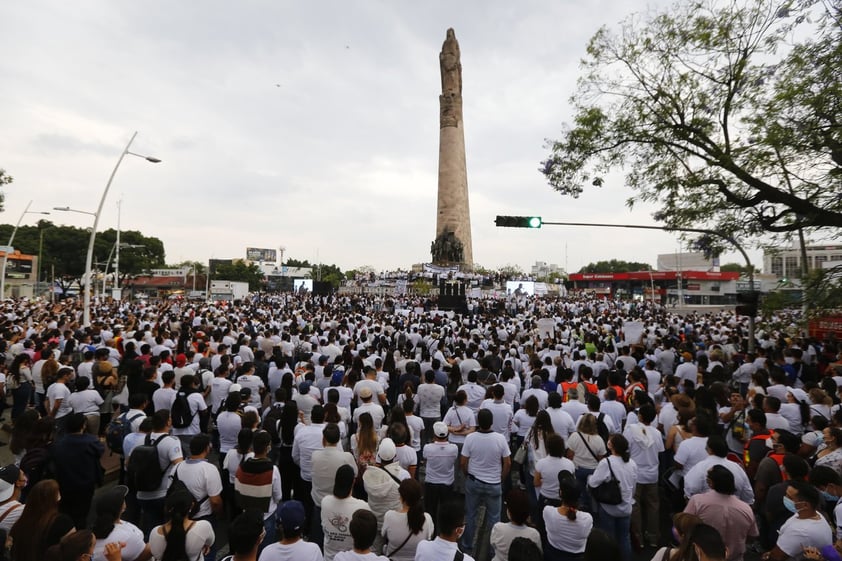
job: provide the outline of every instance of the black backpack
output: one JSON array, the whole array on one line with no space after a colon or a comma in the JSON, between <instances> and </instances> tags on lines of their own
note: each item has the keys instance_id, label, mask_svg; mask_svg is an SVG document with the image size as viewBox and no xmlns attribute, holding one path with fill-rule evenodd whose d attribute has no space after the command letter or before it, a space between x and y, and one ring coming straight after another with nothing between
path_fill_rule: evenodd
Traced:
<instances>
[{"instance_id":1,"label":"black backpack","mask_svg":"<svg viewBox=\"0 0 842 561\"><path fill-rule=\"evenodd\" d=\"M187 396L190 395L182 391L178 391L171 407L170 414L173 428L177 428L180 429L189 427L191 424L194 416L191 412L191 407Z\"/></svg>"},{"instance_id":2,"label":"black backpack","mask_svg":"<svg viewBox=\"0 0 842 561\"><path fill-rule=\"evenodd\" d=\"M607 443L610 436L610 434L607 426L603 419L604 419L605 415L604 413L600 413L597 418L597 428L599 436Z\"/></svg>"},{"instance_id":3,"label":"black backpack","mask_svg":"<svg viewBox=\"0 0 842 561\"><path fill-rule=\"evenodd\" d=\"M270 409L262 423L262 428L270 434L273 446L278 446L281 444L280 425L283 408L283 403L275 403Z\"/></svg>"},{"instance_id":4,"label":"black backpack","mask_svg":"<svg viewBox=\"0 0 842 561\"><path fill-rule=\"evenodd\" d=\"M134 491L143 491L147 492L156 491L160 488L164 473L160 466L158 450L158 443L168 435L162 435L153 441L151 435L146 436L144 443L135 447L130 454L127 467L127 480L130 488Z\"/></svg>"},{"instance_id":5,"label":"black backpack","mask_svg":"<svg viewBox=\"0 0 842 561\"><path fill-rule=\"evenodd\" d=\"M112 419L106 427L105 436L106 443L113 454L123 455L123 443L126 436L132 432L132 423L139 418L145 417L145 413L139 413L130 419L128 417L128 411Z\"/></svg>"}]
</instances>

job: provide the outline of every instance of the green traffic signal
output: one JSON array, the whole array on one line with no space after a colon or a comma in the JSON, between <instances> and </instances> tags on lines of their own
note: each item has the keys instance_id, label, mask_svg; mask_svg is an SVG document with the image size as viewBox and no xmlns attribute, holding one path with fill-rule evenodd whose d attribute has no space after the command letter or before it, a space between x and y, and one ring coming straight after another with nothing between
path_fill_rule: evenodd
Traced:
<instances>
[{"instance_id":1,"label":"green traffic signal","mask_svg":"<svg viewBox=\"0 0 842 561\"><path fill-rule=\"evenodd\" d=\"M541 228L543 222L541 217L535 216L506 216L498 215L495 220L496 227L532 228Z\"/></svg>"}]
</instances>

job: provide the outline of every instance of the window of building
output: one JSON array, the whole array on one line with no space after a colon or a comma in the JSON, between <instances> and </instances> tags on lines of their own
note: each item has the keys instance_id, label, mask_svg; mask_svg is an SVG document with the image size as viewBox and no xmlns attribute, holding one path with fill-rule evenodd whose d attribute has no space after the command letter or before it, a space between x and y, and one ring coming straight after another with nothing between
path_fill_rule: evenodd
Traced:
<instances>
[{"instance_id":1,"label":"window of building","mask_svg":"<svg viewBox=\"0 0 842 561\"><path fill-rule=\"evenodd\" d=\"M786 276L794 278L800 278L801 274L798 257L794 257L787 256L785 259L785 264Z\"/></svg>"},{"instance_id":2,"label":"window of building","mask_svg":"<svg viewBox=\"0 0 842 561\"><path fill-rule=\"evenodd\" d=\"M779 256L776 256L771 258L771 273L777 277L784 277L783 264L783 258Z\"/></svg>"}]
</instances>

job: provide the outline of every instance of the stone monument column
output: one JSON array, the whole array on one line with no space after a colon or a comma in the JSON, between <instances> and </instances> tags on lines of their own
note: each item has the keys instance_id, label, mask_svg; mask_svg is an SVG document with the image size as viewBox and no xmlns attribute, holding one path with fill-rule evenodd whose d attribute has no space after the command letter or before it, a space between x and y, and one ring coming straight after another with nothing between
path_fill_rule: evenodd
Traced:
<instances>
[{"instance_id":1,"label":"stone monument column","mask_svg":"<svg viewBox=\"0 0 842 561\"><path fill-rule=\"evenodd\" d=\"M473 267L472 246L462 107L462 69L460 59L460 50L453 28L447 30L446 38L439 56L442 88L440 99L440 135L436 239L432 244L433 264L458 264L468 269Z\"/></svg>"}]
</instances>

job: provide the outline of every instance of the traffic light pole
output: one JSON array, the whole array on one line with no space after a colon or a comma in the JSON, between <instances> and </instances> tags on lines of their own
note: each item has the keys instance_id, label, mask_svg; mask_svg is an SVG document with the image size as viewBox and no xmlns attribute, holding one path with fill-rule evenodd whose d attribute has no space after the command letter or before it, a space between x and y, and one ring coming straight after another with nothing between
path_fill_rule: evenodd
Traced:
<instances>
[{"instance_id":1,"label":"traffic light pole","mask_svg":"<svg viewBox=\"0 0 842 561\"><path fill-rule=\"evenodd\" d=\"M691 228L621 224L593 223L561 222L556 222L542 221L542 225L574 226L579 227L593 227L616 228L651 230L656 230L670 232L683 232L707 234L716 236L728 242L732 245L740 252L744 259L748 270L750 288L751 292L755 292L754 277L754 267L745 249L734 238L716 230L697 228ZM756 317L755 314L749 314L748 339L748 353L755 353L755 348Z\"/></svg>"}]
</instances>

